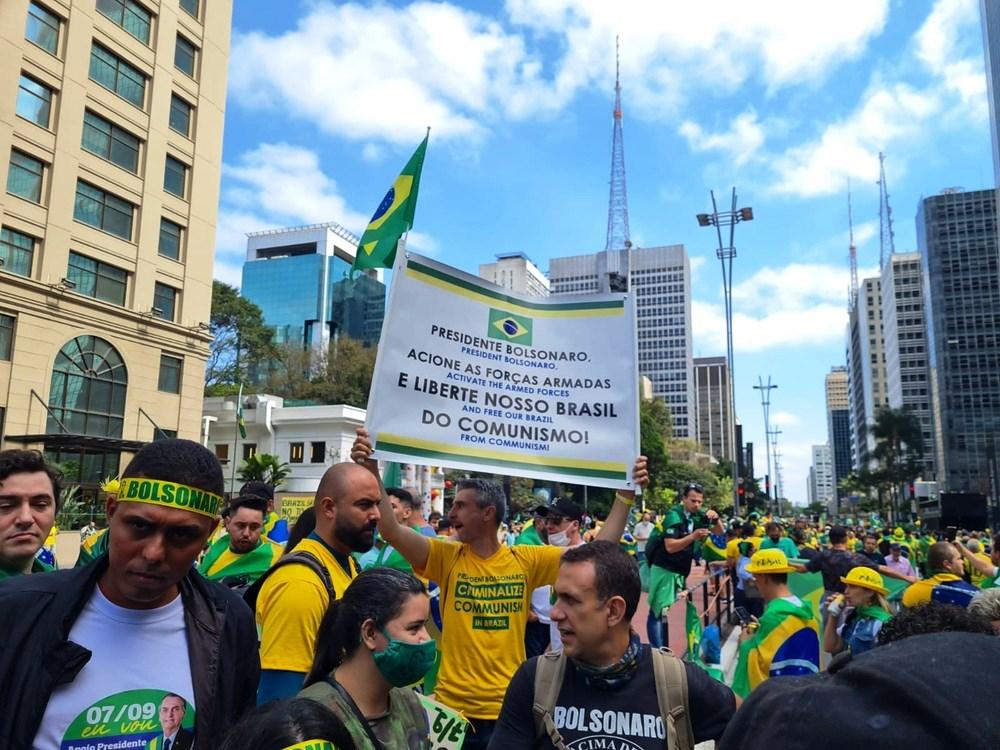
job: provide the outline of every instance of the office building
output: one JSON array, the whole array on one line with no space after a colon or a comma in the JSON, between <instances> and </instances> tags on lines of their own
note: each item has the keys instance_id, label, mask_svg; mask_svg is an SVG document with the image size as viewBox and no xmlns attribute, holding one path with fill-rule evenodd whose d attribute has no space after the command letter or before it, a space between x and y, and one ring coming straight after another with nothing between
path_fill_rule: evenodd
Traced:
<instances>
[{"instance_id":1,"label":"office building","mask_svg":"<svg viewBox=\"0 0 1000 750\"><path fill-rule=\"evenodd\" d=\"M0 180L6 189L0 200L0 442L4 447L40 447L67 470L67 483L81 485L83 500L94 499L100 479L117 475L130 454L152 439L167 436L198 438L206 362L211 338L206 333L210 312L232 8L232 0L162 0L148 4L86 0L4 0L0 14L0 79Z\"/></svg>"},{"instance_id":2,"label":"office building","mask_svg":"<svg viewBox=\"0 0 1000 750\"><path fill-rule=\"evenodd\" d=\"M1000 187L1000 120L1000 49L1000 4L993 0L980 0L980 9L984 51L990 119L995 184Z\"/></svg>"},{"instance_id":3,"label":"office building","mask_svg":"<svg viewBox=\"0 0 1000 750\"><path fill-rule=\"evenodd\" d=\"M549 280L533 263L525 254L521 253L497 254L495 263L483 264L479 265L479 276L497 285L520 294L542 297L548 297L550 284Z\"/></svg>"},{"instance_id":4,"label":"office building","mask_svg":"<svg viewBox=\"0 0 1000 750\"><path fill-rule=\"evenodd\" d=\"M937 481L942 490L986 493L990 489L987 455L1000 431L1000 279L998 275L996 192L992 189L967 192L952 190L921 200L916 218L918 246L921 256L931 384Z\"/></svg>"},{"instance_id":5,"label":"office building","mask_svg":"<svg viewBox=\"0 0 1000 750\"><path fill-rule=\"evenodd\" d=\"M852 470L852 458L850 418L849 380L846 366L834 366L825 378L825 390L828 432L828 443L831 453L832 477L835 497L839 498L842 494L839 488L841 482Z\"/></svg>"},{"instance_id":6,"label":"office building","mask_svg":"<svg viewBox=\"0 0 1000 750\"><path fill-rule=\"evenodd\" d=\"M551 259L549 274L551 295L567 295L630 290L635 296L636 304L639 372L652 380L654 396L664 400L671 412L675 438L694 438L694 395L691 320L691 279L689 259L683 244L648 248L604 251L593 254Z\"/></svg>"},{"instance_id":7,"label":"office building","mask_svg":"<svg viewBox=\"0 0 1000 750\"><path fill-rule=\"evenodd\" d=\"M869 468L872 461L875 442L871 428L879 411L888 404L886 386L882 310L881 283L879 278L863 279L849 315L847 346L847 356L852 443L852 465L855 470Z\"/></svg>"},{"instance_id":8,"label":"office building","mask_svg":"<svg viewBox=\"0 0 1000 750\"><path fill-rule=\"evenodd\" d=\"M358 238L336 223L331 222L317 225L255 232L248 235L247 252L242 275L241 295L261 308L265 324L275 329L275 342L325 352L336 337L345 335L370 346L378 343L385 311L385 288L380 278L381 269L358 273L352 280L350 272L357 249Z\"/></svg>"},{"instance_id":9,"label":"office building","mask_svg":"<svg viewBox=\"0 0 1000 750\"><path fill-rule=\"evenodd\" d=\"M921 269L919 253L897 253L890 256L884 266L881 279L882 311L886 365L885 369L888 406L894 410L904 409L913 414L920 423L924 449L923 480L933 480L934 474L933 425Z\"/></svg>"},{"instance_id":10,"label":"office building","mask_svg":"<svg viewBox=\"0 0 1000 750\"><path fill-rule=\"evenodd\" d=\"M827 513L837 513L836 496L833 473L833 464L830 446L827 444L811 446L812 460L810 471L810 502L820 502L827 506Z\"/></svg>"},{"instance_id":11,"label":"office building","mask_svg":"<svg viewBox=\"0 0 1000 750\"><path fill-rule=\"evenodd\" d=\"M734 460L733 442L734 434L731 428L732 414L729 395L728 369L726 357L694 358L694 377L695 399L694 419L695 423L694 438L716 459Z\"/></svg>"}]
</instances>

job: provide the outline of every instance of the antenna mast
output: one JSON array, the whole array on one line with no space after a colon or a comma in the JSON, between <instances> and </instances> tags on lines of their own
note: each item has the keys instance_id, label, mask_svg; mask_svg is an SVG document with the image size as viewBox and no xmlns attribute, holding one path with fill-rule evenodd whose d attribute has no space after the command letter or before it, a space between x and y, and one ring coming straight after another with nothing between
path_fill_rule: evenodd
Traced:
<instances>
[{"instance_id":1,"label":"antenna mast","mask_svg":"<svg viewBox=\"0 0 1000 750\"><path fill-rule=\"evenodd\" d=\"M878 155L880 167L880 175L877 183L880 189L880 205L879 209L880 225L880 271L883 267L887 248L890 255L895 253L893 224L892 219L892 214L886 180L884 166L885 154L880 151Z\"/></svg>"},{"instance_id":2,"label":"antenna mast","mask_svg":"<svg viewBox=\"0 0 1000 750\"><path fill-rule=\"evenodd\" d=\"M618 40L616 35L616 71L615 98L613 114L613 133L608 222L607 227L606 251L627 249L631 246L629 230L626 178L624 158L620 77L620 64Z\"/></svg>"},{"instance_id":3,"label":"antenna mast","mask_svg":"<svg viewBox=\"0 0 1000 750\"><path fill-rule=\"evenodd\" d=\"M852 201L851 196L850 180L848 177L848 210L849 232L849 248L850 280L849 309L853 309L856 303L858 292L857 248L854 240L853 233Z\"/></svg>"}]
</instances>

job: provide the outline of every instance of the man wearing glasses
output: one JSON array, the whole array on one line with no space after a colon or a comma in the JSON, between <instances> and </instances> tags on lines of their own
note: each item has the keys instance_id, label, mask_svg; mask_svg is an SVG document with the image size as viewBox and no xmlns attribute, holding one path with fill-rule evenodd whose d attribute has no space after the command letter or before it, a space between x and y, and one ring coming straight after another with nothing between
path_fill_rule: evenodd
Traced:
<instances>
[{"instance_id":1,"label":"man wearing glasses","mask_svg":"<svg viewBox=\"0 0 1000 750\"><path fill-rule=\"evenodd\" d=\"M664 638L663 628L669 607L676 601L680 592L684 590L694 557L696 543L700 543L710 534L724 534L723 521L714 510L703 511L704 495L703 487L695 483L689 483L682 489L682 502L671 508L662 523L663 533L654 535L645 550L650 567L649 600L649 611L647 629L650 644L656 647L662 647Z\"/></svg>"}]
</instances>

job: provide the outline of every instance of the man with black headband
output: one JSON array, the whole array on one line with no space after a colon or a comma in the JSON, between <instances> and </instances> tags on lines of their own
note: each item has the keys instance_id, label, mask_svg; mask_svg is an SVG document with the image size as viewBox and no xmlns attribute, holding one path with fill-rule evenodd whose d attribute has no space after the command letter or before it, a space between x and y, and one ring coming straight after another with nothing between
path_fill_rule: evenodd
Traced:
<instances>
[{"instance_id":1,"label":"man with black headband","mask_svg":"<svg viewBox=\"0 0 1000 750\"><path fill-rule=\"evenodd\" d=\"M39 576L25 576L0 583L0 632L4 633L0 670L0 747L54 750L98 737L107 746L131 747L156 735L158 708L169 694L180 697L186 707L181 728L193 734L200 748L219 744L227 728L252 704L259 671L255 651L256 635L251 614L239 596L195 573L193 563L217 523L223 488L222 470L214 454L193 441L174 439L151 443L138 452L123 473L118 495L108 497L107 511L110 527L108 551L86 567Z\"/></svg>"}]
</instances>

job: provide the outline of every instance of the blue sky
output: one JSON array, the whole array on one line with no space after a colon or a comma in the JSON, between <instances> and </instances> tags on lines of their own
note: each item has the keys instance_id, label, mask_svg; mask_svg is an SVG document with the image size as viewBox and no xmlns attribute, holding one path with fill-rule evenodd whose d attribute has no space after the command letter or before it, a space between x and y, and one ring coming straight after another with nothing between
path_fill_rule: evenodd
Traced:
<instances>
[{"instance_id":1,"label":"blue sky","mask_svg":"<svg viewBox=\"0 0 1000 750\"><path fill-rule=\"evenodd\" d=\"M606 235L615 35L619 34L631 237L638 247L683 243L693 259L694 356L724 354L725 331L713 232L698 227L693 215L709 208L709 188L726 197L735 183L741 205L752 205L757 219L738 228L734 291L737 412L761 468L765 462L757 376L773 377L772 419L783 431L779 441L787 497L804 502L811 445L827 441L823 378L831 365L843 363L848 280L846 185L852 183L855 233L863 279L878 266L878 151L885 151L897 251L914 251L916 202L947 187L984 188L993 182L978 0L844 0L838 2L708 0L698 3L616 0L507 0L503 2L239 2L235 4L215 276L238 284L247 231L333 220L358 233L428 127L432 128L411 247L472 273L499 253L523 250L544 272L550 258L602 250Z\"/></svg>"}]
</instances>

